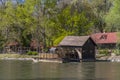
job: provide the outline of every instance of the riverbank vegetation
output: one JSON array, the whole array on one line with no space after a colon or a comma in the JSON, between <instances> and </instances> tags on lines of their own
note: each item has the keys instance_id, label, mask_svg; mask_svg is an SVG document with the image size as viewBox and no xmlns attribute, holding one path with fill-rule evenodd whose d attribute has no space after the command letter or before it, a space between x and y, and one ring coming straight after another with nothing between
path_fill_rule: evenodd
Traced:
<instances>
[{"instance_id":1,"label":"riverbank vegetation","mask_svg":"<svg viewBox=\"0 0 120 80\"><path fill-rule=\"evenodd\" d=\"M6 2L4 0L0 2L0 47L2 48L7 46L10 42L14 41L18 42L21 46L29 47L32 39L36 40L37 43L39 48L41 44L42 44L45 48L49 46L56 46L65 36L70 35L78 35L76 36L85 35L89 35L96 32L102 32L107 31L111 32L115 31L119 31L120 21L120 7L119 5L120 1L118 0L71 0L66 2L66 0L26 0L23 2L19 2L19 0L10 0Z\"/></svg>"},{"instance_id":2,"label":"riverbank vegetation","mask_svg":"<svg viewBox=\"0 0 120 80\"><path fill-rule=\"evenodd\" d=\"M31 55L32 56L28 55L23 54L25 55L17 54L13 54L10 53L6 54L0 54L0 59L9 58L31 58L35 57Z\"/></svg>"}]
</instances>

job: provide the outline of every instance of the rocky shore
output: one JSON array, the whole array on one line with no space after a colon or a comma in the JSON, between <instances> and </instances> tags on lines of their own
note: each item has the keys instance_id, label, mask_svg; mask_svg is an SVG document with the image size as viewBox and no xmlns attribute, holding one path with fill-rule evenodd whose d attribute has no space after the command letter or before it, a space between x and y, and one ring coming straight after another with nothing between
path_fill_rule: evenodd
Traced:
<instances>
[{"instance_id":1,"label":"rocky shore","mask_svg":"<svg viewBox=\"0 0 120 80\"><path fill-rule=\"evenodd\" d=\"M110 60L112 62L120 62L120 56L113 56L115 57L112 56L107 59Z\"/></svg>"},{"instance_id":2,"label":"rocky shore","mask_svg":"<svg viewBox=\"0 0 120 80\"><path fill-rule=\"evenodd\" d=\"M114 54L107 56L103 56L99 58L96 59L98 60L105 61L116 62L120 62L120 55L118 56Z\"/></svg>"}]
</instances>

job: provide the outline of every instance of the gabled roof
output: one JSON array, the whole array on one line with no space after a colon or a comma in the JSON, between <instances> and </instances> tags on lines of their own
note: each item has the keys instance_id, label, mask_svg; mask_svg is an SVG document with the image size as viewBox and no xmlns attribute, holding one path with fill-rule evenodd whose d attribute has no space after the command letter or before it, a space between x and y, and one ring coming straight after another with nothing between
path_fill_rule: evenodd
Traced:
<instances>
[{"instance_id":1,"label":"gabled roof","mask_svg":"<svg viewBox=\"0 0 120 80\"><path fill-rule=\"evenodd\" d=\"M117 34L117 32L111 32L109 33L100 33L92 34L91 37L94 41L95 42L98 44L106 44L113 43L117 43L118 39Z\"/></svg>"},{"instance_id":2,"label":"gabled roof","mask_svg":"<svg viewBox=\"0 0 120 80\"><path fill-rule=\"evenodd\" d=\"M32 39L30 45L30 47L35 48L37 48L38 46L40 47L44 45L42 44L44 43L40 42L39 46L38 44L36 39Z\"/></svg>"},{"instance_id":3,"label":"gabled roof","mask_svg":"<svg viewBox=\"0 0 120 80\"><path fill-rule=\"evenodd\" d=\"M90 37L88 36L67 36L60 42L59 46L83 46L85 43Z\"/></svg>"}]
</instances>

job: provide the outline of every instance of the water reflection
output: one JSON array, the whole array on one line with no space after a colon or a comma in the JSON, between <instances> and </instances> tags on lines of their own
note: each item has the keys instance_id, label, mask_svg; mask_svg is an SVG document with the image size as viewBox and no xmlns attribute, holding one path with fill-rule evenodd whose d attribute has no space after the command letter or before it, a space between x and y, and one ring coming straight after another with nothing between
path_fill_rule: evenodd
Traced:
<instances>
[{"instance_id":1,"label":"water reflection","mask_svg":"<svg viewBox=\"0 0 120 80\"><path fill-rule=\"evenodd\" d=\"M82 72L82 76L83 75L82 79L87 80L95 80L96 79L95 76L95 69L96 71L95 65L97 65L93 62L90 62L86 63L82 63L81 66L82 70L81 68Z\"/></svg>"},{"instance_id":2,"label":"water reflection","mask_svg":"<svg viewBox=\"0 0 120 80\"><path fill-rule=\"evenodd\" d=\"M0 80L5 80L9 79L7 80L12 79L10 80L19 79L24 79L24 77L26 78L30 78L28 77L31 76L31 66L29 66L29 62L25 62L27 63L25 65L24 61L1 61L0 64Z\"/></svg>"},{"instance_id":3,"label":"water reflection","mask_svg":"<svg viewBox=\"0 0 120 80\"><path fill-rule=\"evenodd\" d=\"M30 61L0 61L0 80L119 80L120 78L120 63L116 63L100 62L93 62L77 63L67 63L63 64L55 63L33 63Z\"/></svg>"}]
</instances>

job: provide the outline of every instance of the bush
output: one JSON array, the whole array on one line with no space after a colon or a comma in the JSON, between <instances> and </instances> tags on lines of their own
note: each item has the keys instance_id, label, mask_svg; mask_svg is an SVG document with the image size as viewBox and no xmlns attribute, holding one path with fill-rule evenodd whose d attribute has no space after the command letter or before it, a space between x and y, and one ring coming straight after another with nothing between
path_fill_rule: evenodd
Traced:
<instances>
[{"instance_id":1,"label":"bush","mask_svg":"<svg viewBox=\"0 0 120 80\"><path fill-rule=\"evenodd\" d=\"M116 49L113 51L116 55L120 55L120 50L118 49Z\"/></svg>"},{"instance_id":2,"label":"bush","mask_svg":"<svg viewBox=\"0 0 120 80\"><path fill-rule=\"evenodd\" d=\"M99 50L99 54L103 54L106 55L110 52L109 51L105 49L103 50Z\"/></svg>"},{"instance_id":3,"label":"bush","mask_svg":"<svg viewBox=\"0 0 120 80\"><path fill-rule=\"evenodd\" d=\"M32 51L28 51L27 54L28 55L32 55Z\"/></svg>"},{"instance_id":4,"label":"bush","mask_svg":"<svg viewBox=\"0 0 120 80\"><path fill-rule=\"evenodd\" d=\"M33 51L29 51L28 50L27 55L38 55L38 52Z\"/></svg>"},{"instance_id":5,"label":"bush","mask_svg":"<svg viewBox=\"0 0 120 80\"><path fill-rule=\"evenodd\" d=\"M34 52L36 51L32 52L32 55L38 55L38 52Z\"/></svg>"}]
</instances>

